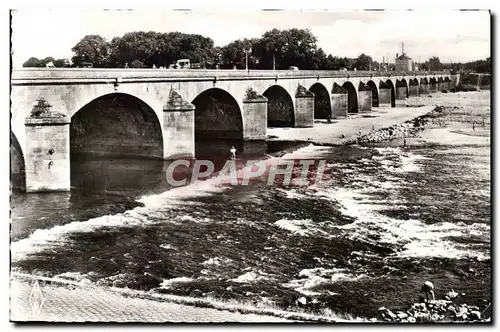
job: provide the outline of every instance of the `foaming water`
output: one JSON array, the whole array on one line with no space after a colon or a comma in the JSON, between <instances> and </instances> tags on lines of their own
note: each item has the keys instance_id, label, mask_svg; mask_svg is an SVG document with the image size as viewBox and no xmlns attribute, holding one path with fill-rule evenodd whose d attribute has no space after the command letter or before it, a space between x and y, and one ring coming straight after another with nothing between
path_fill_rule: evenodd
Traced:
<instances>
[{"instance_id":1,"label":"foaming water","mask_svg":"<svg viewBox=\"0 0 500 332\"><path fill-rule=\"evenodd\" d=\"M123 212L85 219L34 231L31 235L11 243L12 267L25 272L39 271L62 278L87 280L98 284L195 296L227 297L244 300L269 301L280 307L289 308L302 296L308 297L308 303L320 304L339 311L363 314L375 313L378 306L404 302L413 294L420 279L429 278L458 291L476 287L478 291L470 295L471 302L478 301L486 294L490 254L489 195L489 152L482 147L420 148L320 147L310 145L280 157L268 158L269 164L284 159L326 159L331 184L317 183L307 186L268 185L262 180L246 186L221 185L218 179L213 178L154 194L141 195L136 206ZM467 281L470 274L476 284L472 287ZM238 168L238 178L246 170ZM315 166L309 172L315 174Z\"/></svg>"}]
</instances>

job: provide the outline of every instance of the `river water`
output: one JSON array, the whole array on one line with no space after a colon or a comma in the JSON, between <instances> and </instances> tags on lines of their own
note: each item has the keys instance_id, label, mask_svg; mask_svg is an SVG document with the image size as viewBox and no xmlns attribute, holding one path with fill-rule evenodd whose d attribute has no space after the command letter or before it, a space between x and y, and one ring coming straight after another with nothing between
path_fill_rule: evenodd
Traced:
<instances>
[{"instance_id":1,"label":"river water","mask_svg":"<svg viewBox=\"0 0 500 332\"><path fill-rule=\"evenodd\" d=\"M273 162L283 159L327 159L327 177L334 181L329 184L311 183L303 186L267 185L261 181L255 181L246 186L219 185L211 179L184 187L170 188L165 181L165 165L162 161L101 159L90 160L73 165L72 183L76 186L68 193L31 194L13 193L11 201L11 257L13 270L116 286L173 294L234 299L293 310L301 296L306 299L305 309L313 311L326 307L335 312L374 317L379 307L399 308L418 300L420 285L426 280L434 281L438 299L452 289L465 294L461 300L470 304L481 305L490 298L490 146L474 144L451 145L427 144L403 147L388 143L375 146L349 146L327 147L307 145L276 154L283 146L273 146L261 157ZM310 168L310 177L315 176L315 167ZM259 154L254 149L252 158Z\"/></svg>"}]
</instances>

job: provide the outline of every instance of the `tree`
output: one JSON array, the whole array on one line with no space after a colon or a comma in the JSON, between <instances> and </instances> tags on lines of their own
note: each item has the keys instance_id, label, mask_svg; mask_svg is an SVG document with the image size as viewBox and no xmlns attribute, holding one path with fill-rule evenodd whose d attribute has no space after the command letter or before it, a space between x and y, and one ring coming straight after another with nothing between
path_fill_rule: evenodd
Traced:
<instances>
[{"instance_id":1,"label":"tree","mask_svg":"<svg viewBox=\"0 0 500 332\"><path fill-rule=\"evenodd\" d=\"M319 49L313 52L311 56L310 63L310 69L317 70L327 70L328 68L328 64L327 57L324 51L320 48Z\"/></svg>"},{"instance_id":2,"label":"tree","mask_svg":"<svg viewBox=\"0 0 500 332\"><path fill-rule=\"evenodd\" d=\"M66 67L70 67L70 63L68 59L58 59L53 61L55 67L59 68Z\"/></svg>"},{"instance_id":3,"label":"tree","mask_svg":"<svg viewBox=\"0 0 500 332\"><path fill-rule=\"evenodd\" d=\"M255 45L254 54L259 60L259 67L263 69L269 69L273 68L273 58L275 63L276 69L286 69L290 66L297 66L302 69L311 69L311 60L314 54L317 50L316 41L316 37L307 29L295 29L283 30L275 29L265 32Z\"/></svg>"},{"instance_id":4,"label":"tree","mask_svg":"<svg viewBox=\"0 0 500 332\"><path fill-rule=\"evenodd\" d=\"M145 68L145 65L139 60L135 60L130 64L130 68Z\"/></svg>"},{"instance_id":5,"label":"tree","mask_svg":"<svg viewBox=\"0 0 500 332\"><path fill-rule=\"evenodd\" d=\"M77 66L81 66L84 62L88 62L92 63L94 67L103 67L107 66L107 64L110 47L109 43L102 37L98 35L87 35L80 40L72 49L75 54L71 61Z\"/></svg>"},{"instance_id":6,"label":"tree","mask_svg":"<svg viewBox=\"0 0 500 332\"><path fill-rule=\"evenodd\" d=\"M372 58L369 56L363 53L362 52L354 61L354 68L356 68L358 70L370 70L372 61Z\"/></svg>"},{"instance_id":7,"label":"tree","mask_svg":"<svg viewBox=\"0 0 500 332\"><path fill-rule=\"evenodd\" d=\"M42 64L41 60L35 57L32 57L27 60L27 61L23 63L23 67L44 67L45 65L46 64Z\"/></svg>"},{"instance_id":8,"label":"tree","mask_svg":"<svg viewBox=\"0 0 500 332\"><path fill-rule=\"evenodd\" d=\"M430 67L429 70L438 71L443 69L443 66L440 61L439 57L434 57L436 56L432 57L431 57L428 62Z\"/></svg>"},{"instance_id":9,"label":"tree","mask_svg":"<svg viewBox=\"0 0 500 332\"><path fill-rule=\"evenodd\" d=\"M257 57L252 54L252 52L258 42L258 39L238 39L225 46L221 48L222 54L222 60L223 68L232 68L235 66L238 68L245 68L246 64L246 56L245 51L248 52L248 64L249 68L255 67L258 62Z\"/></svg>"},{"instance_id":10,"label":"tree","mask_svg":"<svg viewBox=\"0 0 500 332\"><path fill-rule=\"evenodd\" d=\"M109 46L110 53L108 62L110 66L121 67L126 63L130 63L135 60L141 61L146 67L159 66L168 66L177 60L185 58L190 59L191 63L200 63L204 64L213 62L214 50L214 44L212 39L200 35L192 34L186 34L178 32L165 33L151 32L139 32L126 33L123 37L114 37Z\"/></svg>"}]
</instances>

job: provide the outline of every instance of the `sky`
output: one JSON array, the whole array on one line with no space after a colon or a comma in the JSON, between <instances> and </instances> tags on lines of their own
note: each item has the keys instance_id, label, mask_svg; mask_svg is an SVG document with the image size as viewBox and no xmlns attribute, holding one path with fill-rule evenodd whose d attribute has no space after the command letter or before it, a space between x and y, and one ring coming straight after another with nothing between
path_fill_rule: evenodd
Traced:
<instances>
[{"instance_id":1,"label":"sky","mask_svg":"<svg viewBox=\"0 0 500 332\"><path fill-rule=\"evenodd\" d=\"M23 9L12 12L12 62L14 68L20 68L25 61L33 56L40 58L51 56L55 58L72 58L71 48L85 35L98 34L109 40L116 36L135 31L180 32L201 34L213 39L216 46L223 46L236 39L259 37L266 31L273 29L308 28L318 39L317 45L327 53L336 56L356 57L362 53L370 55L374 60L381 61L383 57L393 60L396 53L401 53L401 43L404 42L404 52L416 61L424 61L433 56L438 56L442 62L464 62L482 59L490 56L490 15L488 11L462 11L450 10L428 11L421 10L359 11L304 11L296 10L270 11L231 9L174 11L169 9L159 10L68 10Z\"/></svg>"}]
</instances>

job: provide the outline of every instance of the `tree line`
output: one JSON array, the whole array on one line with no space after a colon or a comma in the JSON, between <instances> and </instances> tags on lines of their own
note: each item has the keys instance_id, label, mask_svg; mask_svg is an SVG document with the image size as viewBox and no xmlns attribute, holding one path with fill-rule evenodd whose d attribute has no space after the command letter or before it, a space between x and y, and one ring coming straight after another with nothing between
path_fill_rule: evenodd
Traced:
<instances>
[{"instance_id":1,"label":"tree line","mask_svg":"<svg viewBox=\"0 0 500 332\"><path fill-rule=\"evenodd\" d=\"M460 71L463 72L490 73L491 73L491 58L489 57L484 60L478 60L470 62L464 63L441 63L439 57L432 57L427 61L421 64L421 69L426 70L440 71L441 70L450 70L456 72Z\"/></svg>"},{"instance_id":2,"label":"tree line","mask_svg":"<svg viewBox=\"0 0 500 332\"><path fill-rule=\"evenodd\" d=\"M31 58L23 64L23 67L43 67L50 61L57 67L82 67L90 65L99 68L122 68L126 66L134 68L168 67L179 59L189 59L191 63L197 63L202 68L212 69L216 68L227 69L245 69L248 61L248 69L287 69L291 66L296 66L301 69L322 70L378 70L380 64L369 56L363 53L356 58L340 57L325 53L323 49L317 46L317 39L309 29L295 29L284 30L274 29L264 33L260 38L238 39L222 47L216 46L211 38L196 34L188 34L177 32L162 33L158 32L130 32L109 41L98 35L88 35L82 38L72 49L74 55L71 60L71 65L67 59L56 59L49 57L43 59ZM432 70L448 69L439 62L439 58L433 57L427 62Z\"/></svg>"}]
</instances>

